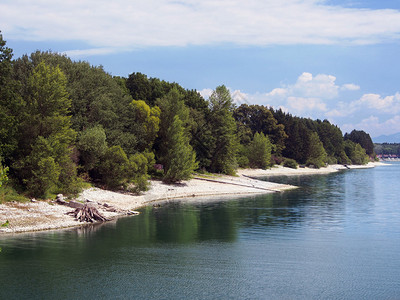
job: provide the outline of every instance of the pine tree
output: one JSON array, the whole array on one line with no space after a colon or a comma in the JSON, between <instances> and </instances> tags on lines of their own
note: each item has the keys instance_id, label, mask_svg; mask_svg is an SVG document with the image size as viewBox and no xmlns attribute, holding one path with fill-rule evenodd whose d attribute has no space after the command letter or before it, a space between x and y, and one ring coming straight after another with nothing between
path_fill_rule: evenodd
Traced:
<instances>
[{"instance_id":1,"label":"pine tree","mask_svg":"<svg viewBox=\"0 0 400 300\"><path fill-rule=\"evenodd\" d=\"M190 178L193 172L197 167L196 158L195 153L189 143L189 138L184 129L183 124L178 115L176 115L171 126L169 128L167 134L168 147L167 152L165 159L165 173L163 181L168 183L181 181L182 180L186 180Z\"/></svg>"},{"instance_id":2,"label":"pine tree","mask_svg":"<svg viewBox=\"0 0 400 300\"><path fill-rule=\"evenodd\" d=\"M238 143L236 135L236 124L233 115L234 106L232 100L229 90L223 85L216 88L216 89L212 94L209 99L211 111L209 120L213 137L214 139L211 151L210 171L215 172L229 174L234 174L237 167L236 154L238 150Z\"/></svg>"}]
</instances>

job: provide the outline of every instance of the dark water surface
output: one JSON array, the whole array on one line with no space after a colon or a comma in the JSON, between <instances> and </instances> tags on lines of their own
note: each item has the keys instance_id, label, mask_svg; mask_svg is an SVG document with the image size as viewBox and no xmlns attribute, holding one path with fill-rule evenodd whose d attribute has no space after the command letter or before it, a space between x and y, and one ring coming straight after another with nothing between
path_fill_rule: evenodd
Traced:
<instances>
[{"instance_id":1,"label":"dark water surface","mask_svg":"<svg viewBox=\"0 0 400 300\"><path fill-rule=\"evenodd\" d=\"M237 198L225 198L217 202L198 201L189 203L178 202L159 208L147 207L136 217L123 218L113 223L79 229L0 237L0 299L254 299L400 299L400 164L394 164L373 169L351 170L335 174L297 177L276 177L269 180L299 185L299 189L285 193Z\"/></svg>"}]
</instances>

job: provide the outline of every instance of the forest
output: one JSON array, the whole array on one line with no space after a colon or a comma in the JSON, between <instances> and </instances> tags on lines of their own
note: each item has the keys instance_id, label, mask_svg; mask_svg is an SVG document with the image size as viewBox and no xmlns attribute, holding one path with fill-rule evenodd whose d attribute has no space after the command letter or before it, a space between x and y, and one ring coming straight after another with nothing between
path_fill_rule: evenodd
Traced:
<instances>
[{"instance_id":1,"label":"forest","mask_svg":"<svg viewBox=\"0 0 400 300\"><path fill-rule=\"evenodd\" d=\"M148 189L148 178L157 178L167 183L173 183L189 179L194 172L206 172L228 174L235 174L237 168L269 168L276 163L295 168L300 164L319 168L329 164L364 164L375 157L373 142L367 132L355 130L344 135L338 127L326 120L314 120L298 117L274 108L260 105L235 105L228 89L223 85L216 87L209 99L205 99L195 90L186 89L177 83L172 83L137 72L131 73L127 78L109 75L101 66L92 66L86 61L73 61L69 57L49 51L38 51L13 60L13 54L0 32L0 202L24 196L44 198L60 193L76 195L87 182L109 189L123 189L136 193Z\"/></svg>"},{"instance_id":2,"label":"forest","mask_svg":"<svg viewBox=\"0 0 400 300\"><path fill-rule=\"evenodd\" d=\"M378 155L393 155L400 156L400 144L398 143L377 143L375 144L374 145L374 150L377 156Z\"/></svg>"}]
</instances>

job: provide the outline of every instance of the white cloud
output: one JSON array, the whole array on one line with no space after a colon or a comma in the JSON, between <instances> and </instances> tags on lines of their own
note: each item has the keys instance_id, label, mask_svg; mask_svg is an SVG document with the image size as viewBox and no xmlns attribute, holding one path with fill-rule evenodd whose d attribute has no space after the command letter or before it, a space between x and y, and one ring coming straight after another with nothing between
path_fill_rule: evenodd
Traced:
<instances>
[{"instance_id":1,"label":"white cloud","mask_svg":"<svg viewBox=\"0 0 400 300\"><path fill-rule=\"evenodd\" d=\"M330 6L319 0L251 0L247 1L235 0L183 0L179 1L161 0L140 1L136 0L72 0L68 1L60 0L5 0L0 3L1 18L0 27L8 38L37 41L52 40L83 41L95 47L116 49L155 46L170 46L203 45L219 43L231 43L239 45L333 44L343 43L352 44L370 44L398 40L400 36L400 11L391 9L361 9Z\"/></svg>"},{"instance_id":2,"label":"white cloud","mask_svg":"<svg viewBox=\"0 0 400 300\"><path fill-rule=\"evenodd\" d=\"M375 137L386 134L384 135L393 134L399 132L400 124L400 116L395 116L382 122L378 117L372 115L367 118L363 119L359 122L355 124L345 124L341 127L344 132L349 132L354 129L364 130L369 133L373 137Z\"/></svg>"},{"instance_id":3,"label":"white cloud","mask_svg":"<svg viewBox=\"0 0 400 300\"><path fill-rule=\"evenodd\" d=\"M249 99L248 101L248 96L247 94L240 91L240 90L236 90L232 92L231 91L231 96L233 100L234 103L239 106L242 104L250 104Z\"/></svg>"},{"instance_id":4,"label":"white cloud","mask_svg":"<svg viewBox=\"0 0 400 300\"><path fill-rule=\"evenodd\" d=\"M72 58L76 58L94 55L101 55L113 53L117 51L115 48L91 48L93 49L71 50L65 51L61 54L65 54L68 56Z\"/></svg>"},{"instance_id":5,"label":"white cloud","mask_svg":"<svg viewBox=\"0 0 400 300\"><path fill-rule=\"evenodd\" d=\"M384 97L378 94L366 94L362 95L360 99L353 101L349 103L339 102L336 108L328 112L326 115L330 117L344 117L349 116L357 112L367 110L382 114L387 114L391 115L396 114L400 112L400 93L395 93L397 94Z\"/></svg>"},{"instance_id":6,"label":"white cloud","mask_svg":"<svg viewBox=\"0 0 400 300\"><path fill-rule=\"evenodd\" d=\"M398 113L400 110L400 94L398 92L394 95L383 97L378 94L365 94L358 100L350 104L358 107L366 107L387 113L394 114Z\"/></svg>"},{"instance_id":7,"label":"white cloud","mask_svg":"<svg viewBox=\"0 0 400 300\"><path fill-rule=\"evenodd\" d=\"M289 107L289 111L294 111L303 115L310 116L309 113L311 111L326 111L327 109L326 104L321 101L321 99L315 98L290 97L287 100L287 104Z\"/></svg>"},{"instance_id":8,"label":"white cloud","mask_svg":"<svg viewBox=\"0 0 400 300\"><path fill-rule=\"evenodd\" d=\"M345 84L342 86L337 85L335 76L324 74L318 74L314 77L313 74L304 71L297 79L294 84L288 84L278 88L273 89L271 92L266 93L260 97L259 94L247 96L251 102L256 99L258 104L269 105L276 107L284 104L293 114L302 114L307 113L307 116L312 116L312 112L319 113L328 111L328 104L335 105L332 100L337 98L343 89L350 90L355 90L360 87L354 84ZM341 113L338 108L336 112L331 111L326 114L337 115Z\"/></svg>"},{"instance_id":9,"label":"white cloud","mask_svg":"<svg viewBox=\"0 0 400 300\"><path fill-rule=\"evenodd\" d=\"M211 95L213 93L213 89L207 88L204 89L200 91L199 92L201 96L205 99L208 99Z\"/></svg>"},{"instance_id":10,"label":"white cloud","mask_svg":"<svg viewBox=\"0 0 400 300\"><path fill-rule=\"evenodd\" d=\"M319 74L314 77L309 73L305 72L301 75L300 75L295 85L289 87L292 94L297 94L302 95L306 97L314 97L330 99L337 97L339 88L335 83L336 77L331 75Z\"/></svg>"},{"instance_id":11,"label":"white cloud","mask_svg":"<svg viewBox=\"0 0 400 300\"><path fill-rule=\"evenodd\" d=\"M341 90L346 91L355 91L360 89L360 86L353 84L345 84L341 86Z\"/></svg>"}]
</instances>

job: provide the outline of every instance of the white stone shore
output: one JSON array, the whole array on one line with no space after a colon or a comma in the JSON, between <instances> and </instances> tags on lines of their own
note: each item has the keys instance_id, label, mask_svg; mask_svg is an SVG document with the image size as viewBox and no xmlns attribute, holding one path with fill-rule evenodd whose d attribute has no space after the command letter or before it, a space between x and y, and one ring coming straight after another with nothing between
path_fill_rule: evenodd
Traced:
<instances>
[{"instance_id":1,"label":"white stone shore","mask_svg":"<svg viewBox=\"0 0 400 300\"><path fill-rule=\"evenodd\" d=\"M147 205L156 205L160 203L177 199L193 199L193 197L202 197L202 200L215 200L215 197L280 192L296 187L258 180L253 178L277 175L294 176L292 175L326 174L349 168L360 168L360 166L347 166L335 165L319 169L301 168L295 169L285 168L280 166L265 170L257 169L240 169L237 176L216 175L208 176L199 175L188 181L172 185L168 185L158 181L151 181L151 189L139 196L126 193L121 193L104 190L97 188L91 188L84 190L76 200L82 202L90 201L97 207L101 214L110 219L126 215L131 211ZM73 208L56 204L53 200L22 203L12 203L0 204L0 225L8 222L8 226L0 227L0 234L57 229L84 225L66 213L73 211ZM374 167L383 163L370 163L362 168ZM110 206L116 210L110 212Z\"/></svg>"}]
</instances>

